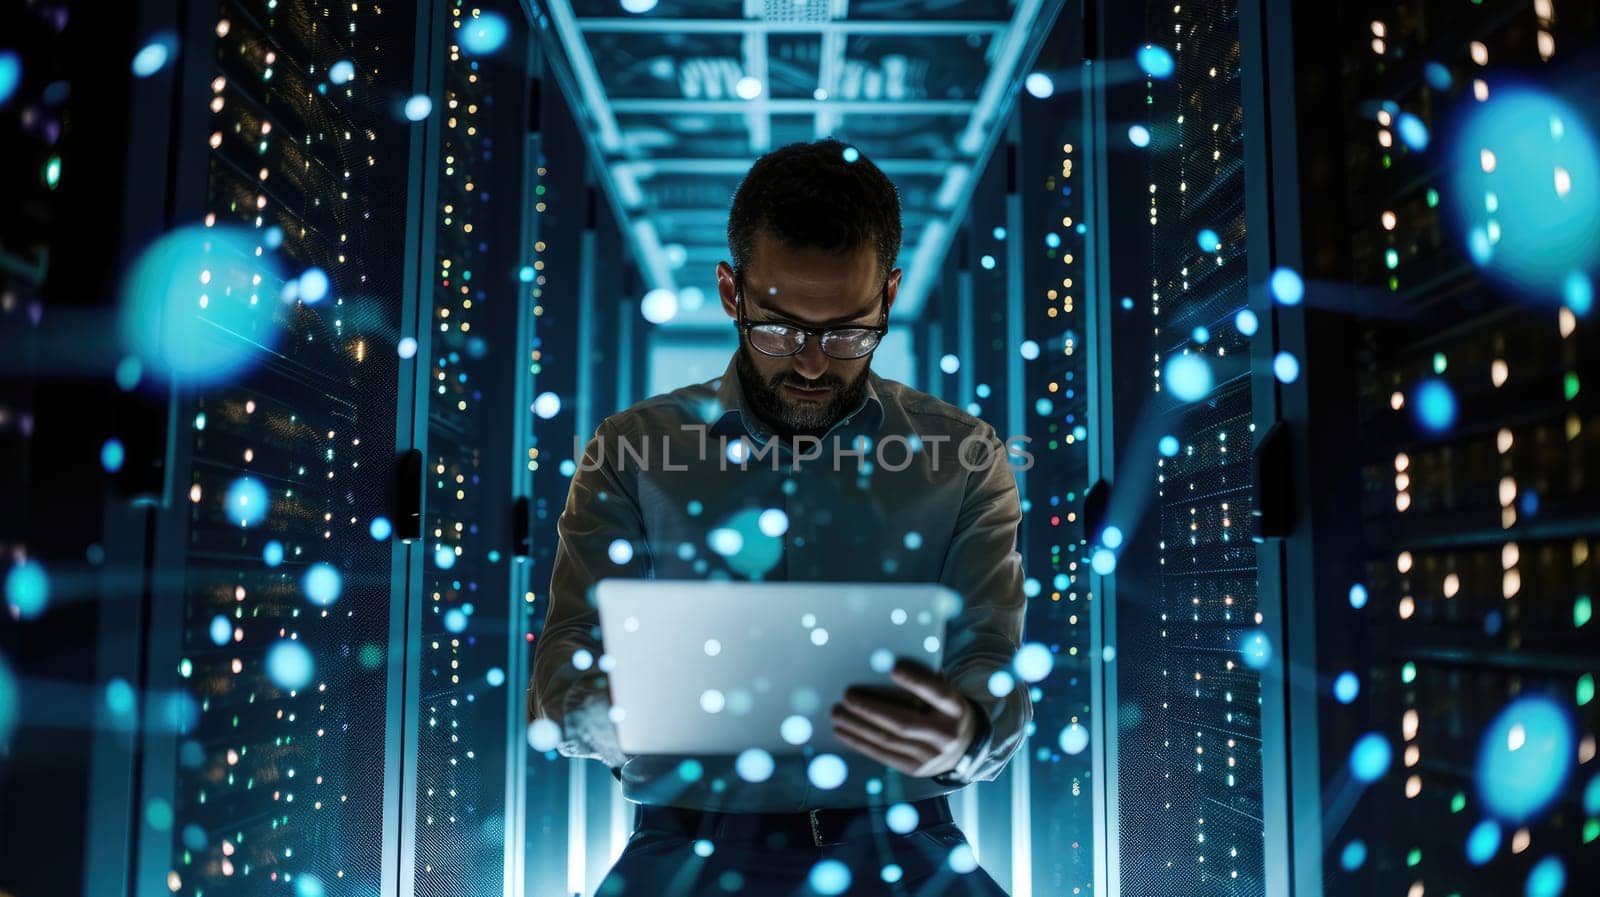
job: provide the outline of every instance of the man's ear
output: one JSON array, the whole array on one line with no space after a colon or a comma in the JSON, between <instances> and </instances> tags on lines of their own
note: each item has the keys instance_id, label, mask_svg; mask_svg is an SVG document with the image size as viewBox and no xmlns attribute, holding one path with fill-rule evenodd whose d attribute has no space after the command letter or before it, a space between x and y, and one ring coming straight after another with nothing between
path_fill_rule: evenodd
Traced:
<instances>
[{"instance_id":1,"label":"man's ear","mask_svg":"<svg viewBox=\"0 0 1600 897\"><path fill-rule=\"evenodd\" d=\"M886 315L888 310L892 307L896 300L898 292L902 279L903 269L899 268L895 268L890 273L886 287Z\"/></svg>"},{"instance_id":2,"label":"man's ear","mask_svg":"<svg viewBox=\"0 0 1600 897\"><path fill-rule=\"evenodd\" d=\"M727 262L718 262L716 269L717 286L723 309L729 318L737 318L736 296L737 292L737 286L733 270Z\"/></svg>"}]
</instances>

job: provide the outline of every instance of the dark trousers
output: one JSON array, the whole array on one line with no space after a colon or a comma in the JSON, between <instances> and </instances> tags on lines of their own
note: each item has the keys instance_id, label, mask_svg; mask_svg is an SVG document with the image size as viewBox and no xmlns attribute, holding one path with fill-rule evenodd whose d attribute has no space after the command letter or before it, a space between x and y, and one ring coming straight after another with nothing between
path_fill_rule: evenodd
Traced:
<instances>
[{"instance_id":1,"label":"dark trousers","mask_svg":"<svg viewBox=\"0 0 1600 897\"><path fill-rule=\"evenodd\" d=\"M981 866L972 868L970 846L956 823L944 823L902 835L875 826L851 832L840 844L817 847L810 844L776 847L728 836L714 841L674 827L637 826L619 859L597 889L597 897L821 897L834 894L862 897L1006 897L1006 893ZM848 871L848 885L838 891L845 878L838 865L818 865L834 859Z\"/></svg>"}]
</instances>

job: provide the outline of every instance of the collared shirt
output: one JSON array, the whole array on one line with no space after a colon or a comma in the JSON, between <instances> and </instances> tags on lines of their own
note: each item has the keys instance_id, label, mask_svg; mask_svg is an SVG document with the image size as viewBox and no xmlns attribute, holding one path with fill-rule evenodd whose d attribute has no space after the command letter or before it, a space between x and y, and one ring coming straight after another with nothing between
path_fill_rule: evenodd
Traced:
<instances>
[{"instance_id":1,"label":"collared shirt","mask_svg":"<svg viewBox=\"0 0 1600 897\"><path fill-rule=\"evenodd\" d=\"M529 711L561 726L560 754L601 760L614 770L629 801L739 812L780 812L917 800L950 792L971 781L993 781L1022 742L1033 711L1024 682L997 697L989 688L992 674L1009 667L1020 644L1025 610L1021 557L1016 546L1021 514L1012 456L991 425L935 397L871 373L863 402L815 441L777 439L746 401L733 360L720 378L650 398L605 419L584 447L557 530L559 536L545 627L537 639ZM844 786L823 790L809 783L805 756L778 756L772 776L756 784L738 777L731 757L696 757L623 754L618 743L602 663L574 663L581 648L590 659L604 656L591 586L608 577L940 583L960 594L964 606L948 623L941 673L980 711L980 736L952 776L915 778L850 751ZM775 537L750 524L772 508L783 512L787 527ZM828 725L824 707L816 724Z\"/></svg>"}]
</instances>

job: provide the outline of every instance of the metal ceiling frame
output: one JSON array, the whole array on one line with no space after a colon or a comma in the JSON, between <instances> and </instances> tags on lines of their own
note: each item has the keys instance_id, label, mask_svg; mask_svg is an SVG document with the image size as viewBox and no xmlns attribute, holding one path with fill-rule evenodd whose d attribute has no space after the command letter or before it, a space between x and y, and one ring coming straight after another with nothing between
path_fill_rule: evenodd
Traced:
<instances>
[{"instance_id":1,"label":"metal ceiling frame","mask_svg":"<svg viewBox=\"0 0 1600 897\"><path fill-rule=\"evenodd\" d=\"M874 162L890 176L942 176L935 203L944 215L929 221L920 238L901 255L906 274L896 306L915 318L938 279L938 270L967 208L976 179L970 175L987 163L1017 92L1024 62L1031 60L1064 0L1017 0L1009 21L848 20L848 0L830 0L830 22L771 21L762 18L763 0L744 0L743 19L675 19L665 16L578 18L570 0L542 0L570 77L567 86L577 108L606 191L630 240L647 288L679 288L658 229L651 218L642 181L659 174L742 175L750 161L733 158L645 159L627 145L617 121L617 114L735 114L744 118L751 157L771 149L773 115L814 115L814 135L819 138L832 135L843 115L904 116L964 116L967 122L954 141L959 161L877 158ZM761 93L750 99L678 99L607 96L587 40L588 34L740 34L742 73L762 83ZM852 35L919 36L966 36L977 34L995 39L990 66L976 99L836 100L847 40ZM771 98L767 83L767 44L772 34L818 34L821 40L818 98Z\"/></svg>"}]
</instances>

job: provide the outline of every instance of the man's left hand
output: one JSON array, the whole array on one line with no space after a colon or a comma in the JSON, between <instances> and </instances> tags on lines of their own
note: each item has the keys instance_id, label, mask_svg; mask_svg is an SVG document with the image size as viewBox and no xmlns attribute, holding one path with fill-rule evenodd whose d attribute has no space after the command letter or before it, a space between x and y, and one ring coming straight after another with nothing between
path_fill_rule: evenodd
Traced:
<instances>
[{"instance_id":1,"label":"man's left hand","mask_svg":"<svg viewBox=\"0 0 1600 897\"><path fill-rule=\"evenodd\" d=\"M980 727L973 706L942 675L921 664L902 657L891 670L891 677L901 688L891 693L857 685L846 690L843 702L833 705L830 719L839 738L854 749L871 758L914 777L929 777L952 771L970 746Z\"/></svg>"}]
</instances>

